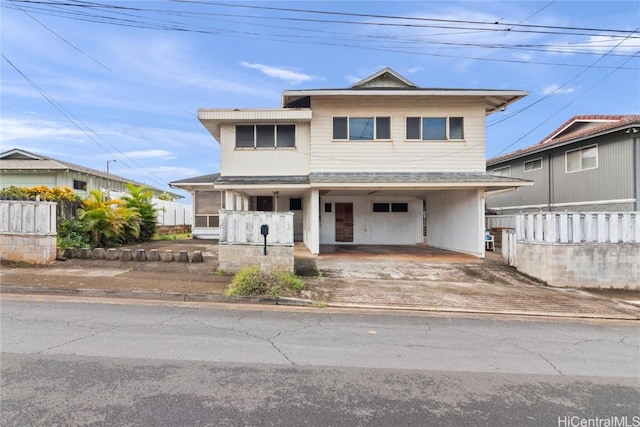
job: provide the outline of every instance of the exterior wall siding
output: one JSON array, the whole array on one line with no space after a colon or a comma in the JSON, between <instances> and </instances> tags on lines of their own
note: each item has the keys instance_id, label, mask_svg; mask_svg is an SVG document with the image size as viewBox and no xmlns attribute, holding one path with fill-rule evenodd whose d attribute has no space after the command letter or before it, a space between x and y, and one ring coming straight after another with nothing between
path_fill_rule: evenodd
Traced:
<instances>
[{"instance_id":1,"label":"exterior wall siding","mask_svg":"<svg viewBox=\"0 0 640 427\"><path fill-rule=\"evenodd\" d=\"M482 99L467 99L411 97L385 97L377 98L364 96L343 98L337 97L320 97L312 99L313 119L311 126L311 137L312 145L310 168L312 172L393 172L397 171L468 172L483 172L485 168L485 113ZM440 142L436 141L407 141L405 137L405 120L406 116L464 117L465 140ZM391 116L391 141L332 141L332 120L333 116L371 117L376 116Z\"/></svg>"},{"instance_id":2,"label":"exterior wall siding","mask_svg":"<svg viewBox=\"0 0 640 427\"><path fill-rule=\"evenodd\" d=\"M588 210L619 210L623 207L630 206L629 210L633 210L633 202L626 201L634 198L634 153L632 140L620 132L578 143L572 144L486 168L489 173L496 168L511 165L511 177L535 180L534 185L487 198L487 207L492 208L509 207L509 212L550 210L576 210L578 206L584 206L586 210L588 206L598 206L598 208ZM589 146L598 144L598 167L594 169L567 173L565 155L567 151ZM524 173L524 162L542 157L543 169L531 172ZM614 201L606 204L592 204L601 201ZM549 156L551 160L551 170L549 170ZM577 206L561 206L569 203ZM551 179L551 189L549 183Z\"/></svg>"},{"instance_id":3,"label":"exterior wall siding","mask_svg":"<svg viewBox=\"0 0 640 427\"><path fill-rule=\"evenodd\" d=\"M422 229L422 201L417 199L398 196L379 197L351 196L325 196L320 198L320 244L350 244L343 242L335 242L335 203L353 203L353 244L415 244L423 242ZM389 213L372 212L372 206L373 202L408 202L409 212L403 213L399 212ZM325 203L332 203L331 212L325 212Z\"/></svg>"},{"instance_id":4,"label":"exterior wall siding","mask_svg":"<svg viewBox=\"0 0 640 427\"><path fill-rule=\"evenodd\" d=\"M221 126L221 160L220 171L223 176L266 176L289 175L309 175L309 123L296 123L296 148L269 149L265 148L255 149L235 149L235 124L225 124Z\"/></svg>"}]
</instances>

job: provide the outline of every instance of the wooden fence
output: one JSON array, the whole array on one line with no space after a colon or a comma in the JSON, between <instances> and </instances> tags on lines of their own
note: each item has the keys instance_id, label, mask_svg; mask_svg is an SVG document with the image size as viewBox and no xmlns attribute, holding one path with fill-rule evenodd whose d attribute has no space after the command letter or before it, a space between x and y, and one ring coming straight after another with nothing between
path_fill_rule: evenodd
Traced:
<instances>
[{"instance_id":1,"label":"wooden fence","mask_svg":"<svg viewBox=\"0 0 640 427\"><path fill-rule=\"evenodd\" d=\"M293 245L294 241L293 222L293 212L268 212L246 211L228 211L220 210L220 227L219 242L222 244L262 244L264 239L261 233L261 226L266 224L269 228L269 233L267 237L267 243L271 245Z\"/></svg>"},{"instance_id":2,"label":"wooden fence","mask_svg":"<svg viewBox=\"0 0 640 427\"><path fill-rule=\"evenodd\" d=\"M56 235L56 202L22 201L14 201L2 200L0 203L0 233L22 234L35 235Z\"/></svg>"},{"instance_id":3,"label":"wooden fence","mask_svg":"<svg viewBox=\"0 0 640 427\"><path fill-rule=\"evenodd\" d=\"M567 243L640 243L640 212L606 213L602 212L564 213L539 213L516 215L516 240L524 242Z\"/></svg>"}]
</instances>

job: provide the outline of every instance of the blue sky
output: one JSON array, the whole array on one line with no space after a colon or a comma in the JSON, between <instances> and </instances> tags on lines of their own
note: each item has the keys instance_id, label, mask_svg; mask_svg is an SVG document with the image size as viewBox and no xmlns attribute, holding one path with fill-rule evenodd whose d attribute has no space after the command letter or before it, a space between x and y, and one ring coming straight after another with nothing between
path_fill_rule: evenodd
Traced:
<instances>
[{"instance_id":1,"label":"blue sky","mask_svg":"<svg viewBox=\"0 0 640 427\"><path fill-rule=\"evenodd\" d=\"M40 2L1 0L1 136L2 151L17 147L104 171L109 159L111 173L163 188L171 181L219 171L219 145L197 119L197 108L279 108L282 91L290 89L344 88L388 65L421 87L505 89L526 90L531 94L505 111L487 118L487 158L537 143L572 116L587 114L640 114L640 4L636 1L464 1L326 1L320 2L98 1L86 2L55 0Z\"/></svg>"}]
</instances>

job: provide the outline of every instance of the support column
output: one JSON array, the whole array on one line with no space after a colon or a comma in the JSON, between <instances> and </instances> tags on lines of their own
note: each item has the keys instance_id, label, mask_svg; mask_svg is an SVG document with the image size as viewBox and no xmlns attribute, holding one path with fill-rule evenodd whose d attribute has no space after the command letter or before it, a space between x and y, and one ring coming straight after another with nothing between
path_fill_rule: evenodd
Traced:
<instances>
[{"instance_id":1,"label":"support column","mask_svg":"<svg viewBox=\"0 0 640 427\"><path fill-rule=\"evenodd\" d=\"M226 191L225 194L225 210L231 211L235 210L235 197L234 193L230 191Z\"/></svg>"},{"instance_id":2,"label":"support column","mask_svg":"<svg viewBox=\"0 0 640 427\"><path fill-rule=\"evenodd\" d=\"M308 247L312 254L319 254L320 238L320 228L319 224L320 216L319 190L313 189L310 194L310 232L309 247Z\"/></svg>"}]
</instances>

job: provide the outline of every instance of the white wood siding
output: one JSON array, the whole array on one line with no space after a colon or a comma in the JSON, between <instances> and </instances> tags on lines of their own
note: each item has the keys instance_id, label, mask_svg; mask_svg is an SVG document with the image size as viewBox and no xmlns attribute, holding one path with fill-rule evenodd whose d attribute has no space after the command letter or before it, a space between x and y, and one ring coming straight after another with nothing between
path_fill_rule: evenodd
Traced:
<instances>
[{"instance_id":1,"label":"white wood siding","mask_svg":"<svg viewBox=\"0 0 640 427\"><path fill-rule=\"evenodd\" d=\"M226 176L254 176L305 175L309 174L309 123L296 123L296 147L272 149L265 148L253 149L235 149L235 124L221 124L221 175Z\"/></svg>"},{"instance_id":2,"label":"white wood siding","mask_svg":"<svg viewBox=\"0 0 640 427\"><path fill-rule=\"evenodd\" d=\"M353 244L415 244L423 242L422 229L422 201L414 198L398 196L375 197L333 196L320 197L320 213L321 217L320 244L350 244L335 241L335 208L334 203L353 203ZM408 202L409 212L393 212L385 213L372 211L373 202ZM332 211L328 213L324 211L324 203L332 203Z\"/></svg>"},{"instance_id":3,"label":"white wood siding","mask_svg":"<svg viewBox=\"0 0 640 427\"><path fill-rule=\"evenodd\" d=\"M481 97L471 98L419 97L327 97L312 98L313 119L311 125L311 152L310 167L312 172L389 172L406 171L449 172L453 171L466 172L485 172L485 118L484 101ZM406 116L464 117L465 141L455 141L437 142L431 141L406 141L405 136L405 121ZM332 141L332 116L368 117L379 116L391 116L391 141Z\"/></svg>"}]
</instances>

